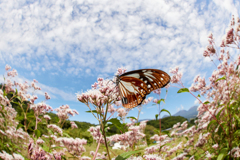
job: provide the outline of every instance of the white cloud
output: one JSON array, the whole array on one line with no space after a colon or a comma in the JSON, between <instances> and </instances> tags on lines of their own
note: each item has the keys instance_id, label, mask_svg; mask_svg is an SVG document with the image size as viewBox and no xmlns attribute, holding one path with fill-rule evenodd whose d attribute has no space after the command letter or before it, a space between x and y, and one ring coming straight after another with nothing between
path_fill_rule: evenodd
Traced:
<instances>
[{"instance_id":1,"label":"white cloud","mask_svg":"<svg viewBox=\"0 0 240 160\"><path fill-rule=\"evenodd\" d=\"M208 2L204 1L197 3L194 1L146 1L148 0L138 1L131 0L123 1L87 1L63 0L33 1L29 2L24 0L20 1L3 0L0 5L0 23L2 26L0 29L0 59L1 63L15 63L16 67L21 67L31 71L31 67L35 70L62 72L69 74L79 75L83 69L90 75L96 72L99 74L114 73L119 66L125 66L129 70L143 68L160 68L168 72L170 67L174 67L179 65L184 72L187 79L194 77L200 67L203 69L207 67L208 61L204 60L202 53L207 43L207 35L212 31L216 39L221 38L232 14L238 14L239 3L227 0L221 2L217 0Z\"/></svg>"},{"instance_id":2,"label":"white cloud","mask_svg":"<svg viewBox=\"0 0 240 160\"><path fill-rule=\"evenodd\" d=\"M33 72L29 73L32 75L30 76L35 76L35 73Z\"/></svg>"},{"instance_id":3,"label":"white cloud","mask_svg":"<svg viewBox=\"0 0 240 160\"><path fill-rule=\"evenodd\" d=\"M180 107L177 107L177 112L181 110L184 110L184 108L182 104Z\"/></svg>"},{"instance_id":4,"label":"white cloud","mask_svg":"<svg viewBox=\"0 0 240 160\"><path fill-rule=\"evenodd\" d=\"M38 86L42 89L35 92L36 95L45 96L45 92L47 92L53 100L54 99L59 98L69 101L77 101L77 98L75 94L64 92L64 91L57 88L48 86L41 83L36 83L36 86ZM24 77L20 76L18 76L11 78L12 82L14 82L15 81L19 83L24 83L25 81L28 82L29 85L31 85L31 82L34 80L30 80ZM0 83L4 83L4 81L3 77L0 77ZM28 92L31 93L34 91L32 90L30 91ZM6 75L5 77L7 77Z\"/></svg>"},{"instance_id":5,"label":"white cloud","mask_svg":"<svg viewBox=\"0 0 240 160\"><path fill-rule=\"evenodd\" d=\"M198 105L199 104L199 100L197 98L194 102L194 105Z\"/></svg>"}]
</instances>

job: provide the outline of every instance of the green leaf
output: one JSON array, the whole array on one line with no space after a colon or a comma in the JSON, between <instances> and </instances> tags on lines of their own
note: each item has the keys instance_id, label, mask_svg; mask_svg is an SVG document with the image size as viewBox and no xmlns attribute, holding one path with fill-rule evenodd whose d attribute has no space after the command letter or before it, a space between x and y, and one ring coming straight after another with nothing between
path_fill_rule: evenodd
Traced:
<instances>
[{"instance_id":1,"label":"green leaf","mask_svg":"<svg viewBox=\"0 0 240 160\"><path fill-rule=\"evenodd\" d=\"M207 130L209 130L209 127L213 124L217 124L216 120L212 120L208 125Z\"/></svg>"},{"instance_id":2,"label":"green leaf","mask_svg":"<svg viewBox=\"0 0 240 160\"><path fill-rule=\"evenodd\" d=\"M240 130L238 130L234 132L233 136L236 137L240 137Z\"/></svg>"},{"instance_id":3,"label":"green leaf","mask_svg":"<svg viewBox=\"0 0 240 160\"><path fill-rule=\"evenodd\" d=\"M17 130L18 129L22 127L24 127L24 124L23 126L20 122L17 126Z\"/></svg>"},{"instance_id":4,"label":"green leaf","mask_svg":"<svg viewBox=\"0 0 240 160\"><path fill-rule=\"evenodd\" d=\"M185 137L187 141L188 139L189 141L188 137Z\"/></svg>"},{"instance_id":5,"label":"green leaf","mask_svg":"<svg viewBox=\"0 0 240 160\"><path fill-rule=\"evenodd\" d=\"M130 157L131 155L141 152L141 150L139 150L135 151L125 152L117 156L115 160L124 160Z\"/></svg>"},{"instance_id":6,"label":"green leaf","mask_svg":"<svg viewBox=\"0 0 240 160\"><path fill-rule=\"evenodd\" d=\"M163 131L161 132L168 135L168 137L172 137L170 135L170 131L168 130Z\"/></svg>"},{"instance_id":7,"label":"green leaf","mask_svg":"<svg viewBox=\"0 0 240 160\"><path fill-rule=\"evenodd\" d=\"M202 104L207 104L211 102L207 101Z\"/></svg>"},{"instance_id":8,"label":"green leaf","mask_svg":"<svg viewBox=\"0 0 240 160\"><path fill-rule=\"evenodd\" d=\"M120 120L116 118L113 118L107 121L110 122L117 127L120 131L124 132L124 129L125 125L120 122Z\"/></svg>"},{"instance_id":9,"label":"green leaf","mask_svg":"<svg viewBox=\"0 0 240 160\"><path fill-rule=\"evenodd\" d=\"M233 115L236 120L238 120L239 124L240 122L240 118L235 114Z\"/></svg>"},{"instance_id":10,"label":"green leaf","mask_svg":"<svg viewBox=\"0 0 240 160\"><path fill-rule=\"evenodd\" d=\"M111 119L107 121L110 122L116 126L121 126L122 125L119 119L115 118L111 118Z\"/></svg>"},{"instance_id":11,"label":"green leaf","mask_svg":"<svg viewBox=\"0 0 240 160\"><path fill-rule=\"evenodd\" d=\"M93 113L91 112L96 113L98 114L99 113L95 110L92 110L92 112L90 111L85 111L88 113Z\"/></svg>"},{"instance_id":12,"label":"green leaf","mask_svg":"<svg viewBox=\"0 0 240 160\"><path fill-rule=\"evenodd\" d=\"M219 119L219 117L221 113L223 110L224 109L226 108L224 106L218 113L216 117L218 121Z\"/></svg>"},{"instance_id":13,"label":"green leaf","mask_svg":"<svg viewBox=\"0 0 240 160\"><path fill-rule=\"evenodd\" d=\"M37 137L38 138L39 138L41 134L40 130L36 129L38 130L35 130L34 132Z\"/></svg>"},{"instance_id":14,"label":"green leaf","mask_svg":"<svg viewBox=\"0 0 240 160\"><path fill-rule=\"evenodd\" d=\"M21 97L20 96L16 96L16 100L17 98L20 102L21 101Z\"/></svg>"},{"instance_id":15,"label":"green leaf","mask_svg":"<svg viewBox=\"0 0 240 160\"><path fill-rule=\"evenodd\" d=\"M11 102L20 106L20 103L19 102L15 102L12 100Z\"/></svg>"},{"instance_id":16,"label":"green leaf","mask_svg":"<svg viewBox=\"0 0 240 160\"><path fill-rule=\"evenodd\" d=\"M165 99L161 99L159 100L158 100L157 104L160 104L162 100L165 104Z\"/></svg>"},{"instance_id":17,"label":"green leaf","mask_svg":"<svg viewBox=\"0 0 240 160\"><path fill-rule=\"evenodd\" d=\"M220 152L220 153L217 158L217 160L222 160L227 156L228 150L227 148L223 148Z\"/></svg>"},{"instance_id":18,"label":"green leaf","mask_svg":"<svg viewBox=\"0 0 240 160\"><path fill-rule=\"evenodd\" d=\"M6 96L7 96L7 94L5 90L3 90L3 95Z\"/></svg>"},{"instance_id":19,"label":"green leaf","mask_svg":"<svg viewBox=\"0 0 240 160\"><path fill-rule=\"evenodd\" d=\"M170 117L171 116L170 112L168 110L164 109L163 109L159 112L162 113L160 112L165 112L169 113Z\"/></svg>"},{"instance_id":20,"label":"green leaf","mask_svg":"<svg viewBox=\"0 0 240 160\"><path fill-rule=\"evenodd\" d=\"M158 120L158 116L160 115L156 114L155 116L156 120Z\"/></svg>"},{"instance_id":21,"label":"green leaf","mask_svg":"<svg viewBox=\"0 0 240 160\"><path fill-rule=\"evenodd\" d=\"M217 79L216 82L218 82L220 80L226 80L226 76L224 76L222 77Z\"/></svg>"},{"instance_id":22,"label":"green leaf","mask_svg":"<svg viewBox=\"0 0 240 160\"><path fill-rule=\"evenodd\" d=\"M58 147L53 147L50 149L62 149L66 147L62 147L56 146Z\"/></svg>"},{"instance_id":23,"label":"green leaf","mask_svg":"<svg viewBox=\"0 0 240 160\"><path fill-rule=\"evenodd\" d=\"M199 93L197 97L201 97Z\"/></svg>"},{"instance_id":24,"label":"green leaf","mask_svg":"<svg viewBox=\"0 0 240 160\"><path fill-rule=\"evenodd\" d=\"M47 145L43 145L42 148L44 151L48 152L49 151L49 147Z\"/></svg>"},{"instance_id":25,"label":"green leaf","mask_svg":"<svg viewBox=\"0 0 240 160\"><path fill-rule=\"evenodd\" d=\"M70 138L72 137L69 135L70 134L65 133L63 133L63 136Z\"/></svg>"},{"instance_id":26,"label":"green leaf","mask_svg":"<svg viewBox=\"0 0 240 160\"><path fill-rule=\"evenodd\" d=\"M177 93L189 92L189 89L187 88L183 88L179 89L179 91Z\"/></svg>"},{"instance_id":27,"label":"green leaf","mask_svg":"<svg viewBox=\"0 0 240 160\"><path fill-rule=\"evenodd\" d=\"M62 154L61 159L66 160L67 160L65 156L63 155Z\"/></svg>"},{"instance_id":28,"label":"green leaf","mask_svg":"<svg viewBox=\"0 0 240 160\"><path fill-rule=\"evenodd\" d=\"M160 133L160 131L156 129L153 131L159 135Z\"/></svg>"},{"instance_id":29,"label":"green leaf","mask_svg":"<svg viewBox=\"0 0 240 160\"><path fill-rule=\"evenodd\" d=\"M225 126L222 125L218 127L218 135L220 136L223 130L223 127Z\"/></svg>"},{"instance_id":30,"label":"green leaf","mask_svg":"<svg viewBox=\"0 0 240 160\"><path fill-rule=\"evenodd\" d=\"M130 116L132 117L127 117L127 119L131 119L129 118L136 120L137 120L137 118Z\"/></svg>"}]
</instances>

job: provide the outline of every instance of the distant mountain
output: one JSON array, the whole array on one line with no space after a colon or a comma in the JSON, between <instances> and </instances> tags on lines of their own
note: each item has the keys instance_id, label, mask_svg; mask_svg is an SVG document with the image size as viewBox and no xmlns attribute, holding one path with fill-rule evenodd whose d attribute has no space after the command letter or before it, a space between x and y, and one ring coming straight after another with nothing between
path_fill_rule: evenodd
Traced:
<instances>
[{"instance_id":1,"label":"distant mountain","mask_svg":"<svg viewBox=\"0 0 240 160\"><path fill-rule=\"evenodd\" d=\"M184 110L181 110L176 113L173 115L171 116L181 116L188 119L189 120L192 118L196 118L197 114L198 116L198 111L197 110L198 106L195 106L191 107L188 111ZM166 115L164 116L163 117L163 118L168 117L170 116Z\"/></svg>"}]
</instances>

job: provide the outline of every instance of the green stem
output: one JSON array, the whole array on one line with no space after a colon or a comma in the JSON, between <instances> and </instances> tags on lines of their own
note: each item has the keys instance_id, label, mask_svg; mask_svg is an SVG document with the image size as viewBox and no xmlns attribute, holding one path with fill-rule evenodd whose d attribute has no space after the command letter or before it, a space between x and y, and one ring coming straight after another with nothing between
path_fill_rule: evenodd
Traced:
<instances>
[{"instance_id":1,"label":"green stem","mask_svg":"<svg viewBox=\"0 0 240 160\"><path fill-rule=\"evenodd\" d=\"M104 137L105 145L107 152L109 160L111 160L111 158L109 152L107 143L106 139L106 135L105 130L106 119L108 108L108 102L107 105L104 117L103 116L102 128L102 132Z\"/></svg>"}]
</instances>

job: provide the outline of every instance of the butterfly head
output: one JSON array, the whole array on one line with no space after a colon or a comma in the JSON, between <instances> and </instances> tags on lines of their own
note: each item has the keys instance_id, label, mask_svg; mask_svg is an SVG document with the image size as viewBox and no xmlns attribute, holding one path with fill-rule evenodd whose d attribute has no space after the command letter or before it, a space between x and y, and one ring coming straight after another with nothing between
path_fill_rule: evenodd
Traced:
<instances>
[{"instance_id":1,"label":"butterfly head","mask_svg":"<svg viewBox=\"0 0 240 160\"><path fill-rule=\"evenodd\" d=\"M117 87L120 82L120 75L116 75L116 83Z\"/></svg>"}]
</instances>

